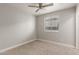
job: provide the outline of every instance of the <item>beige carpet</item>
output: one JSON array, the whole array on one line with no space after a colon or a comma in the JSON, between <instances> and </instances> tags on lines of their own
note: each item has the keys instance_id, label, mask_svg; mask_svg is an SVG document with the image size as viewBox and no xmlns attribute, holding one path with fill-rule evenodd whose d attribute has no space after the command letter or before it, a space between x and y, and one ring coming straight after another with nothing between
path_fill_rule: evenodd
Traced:
<instances>
[{"instance_id":1,"label":"beige carpet","mask_svg":"<svg viewBox=\"0 0 79 59\"><path fill-rule=\"evenodd\" d=\"M29 43L19 47L13 49L5 52L3 53L0 54L2 55L75 55L79 54L79 50L78 49L70 48L58 45L53 44L40 41L36 41Z\"/></svg>"}]
</instances>

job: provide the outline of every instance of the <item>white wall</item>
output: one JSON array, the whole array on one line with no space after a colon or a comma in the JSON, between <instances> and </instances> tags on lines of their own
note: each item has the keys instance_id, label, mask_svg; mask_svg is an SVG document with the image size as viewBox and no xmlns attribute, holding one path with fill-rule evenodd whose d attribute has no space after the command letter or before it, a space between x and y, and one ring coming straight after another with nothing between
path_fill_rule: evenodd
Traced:
<instances>
[{"instance_id":1,"label":"white wall","mask_svg":"<svg viewBox=\"0 0 79 59\"><path fill-rule=\"evenodd\" d=\"M58 11L57 11L50 13L42 15L36 17L37 21L37 25L36 23L37 27L37 38L40 39L48 40L62 43L70 45L75 46L75 14L76 10L74 6L73 8L66 9ZM50 16L54 16L55 15L59 16L60 23L60 27L59 32L44 32L44 17Z\"/></svg>"},{"instance_id":2,"label":"white wall","mask_svg":"<svg viewBox=\"0 0 79 59\"><path fill-rule=\"evenodd\" d=\"M7 5L4 4L2 5L0 5L0 50L6 48L10 47L14 45L16 45L22 42L24 42L28 40L29 40L33 39L31 40L35 39L36 35L35 37L35 17L29 14L28 14L24 11L19 8L18 9L18 5L17 7L9 6L6 4Z\"/></svg>"},{"instance_id":3,"label":"white wall","mask_svg":"<svg viewBox=\"0 0 79 59\"><path fill-rule=\"evenodd\" d=\"M77 4L76 9L76 48L79 48L79 4Z\"/></svg>"}]
</instances>

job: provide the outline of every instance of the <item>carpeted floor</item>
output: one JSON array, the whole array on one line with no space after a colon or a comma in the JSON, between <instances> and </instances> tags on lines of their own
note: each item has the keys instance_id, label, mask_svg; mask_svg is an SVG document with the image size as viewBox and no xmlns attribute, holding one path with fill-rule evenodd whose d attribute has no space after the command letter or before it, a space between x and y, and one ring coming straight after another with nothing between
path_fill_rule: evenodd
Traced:
<instances>
[{"instance_id":1,"label":"carpeted floor","mask_svg":"<svg viewBox=\"0 0 79 59\"><path fill-rule=\"evenodd\" d=\"M5 52L3 53L0 54L2 55L75 55L79 54L79 50L78 49L70 48L58 45L53 44L40 41L36 41L29 43L19 47L13 49Z\"/></svg>"}]
</instances>

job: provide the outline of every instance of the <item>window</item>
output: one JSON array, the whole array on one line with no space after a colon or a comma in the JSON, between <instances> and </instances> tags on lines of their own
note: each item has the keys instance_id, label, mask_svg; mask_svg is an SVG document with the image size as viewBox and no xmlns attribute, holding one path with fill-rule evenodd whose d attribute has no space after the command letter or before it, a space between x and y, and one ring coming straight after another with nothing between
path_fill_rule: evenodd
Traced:
<instances>
[{"instance_id":1,"label":"window","mask_svg":"<svg viewBox=\"0 0 79 59\"><path fill-rule=\"evenodd\" d=\"M44 31L47 32L58 32L59 28L59 17L58 16L54 16L52 17L46 17L44 20Z\"/></svg>"}]
</instances>

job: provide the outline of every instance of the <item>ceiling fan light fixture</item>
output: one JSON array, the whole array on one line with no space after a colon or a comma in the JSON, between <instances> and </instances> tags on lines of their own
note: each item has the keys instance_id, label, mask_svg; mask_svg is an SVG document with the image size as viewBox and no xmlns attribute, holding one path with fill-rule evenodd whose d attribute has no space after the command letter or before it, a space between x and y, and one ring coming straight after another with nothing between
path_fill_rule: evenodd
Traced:
<instances>
[{"instance_id":1,"label":"ceiling fan light fixture","mask_svg":"<svg viewBox=\"0 0 79 59\"><path fill-rule=\"evenodd\" d=\"M38 3L38 5L30 5L27 7L32 7L39 8L34 12L38 12L41 8L42 9L46 7L53 6L53 3L46 4L44 3ZM36 3L35 2L35 4L36 4Z\"/></svg>"}]
</instances>

